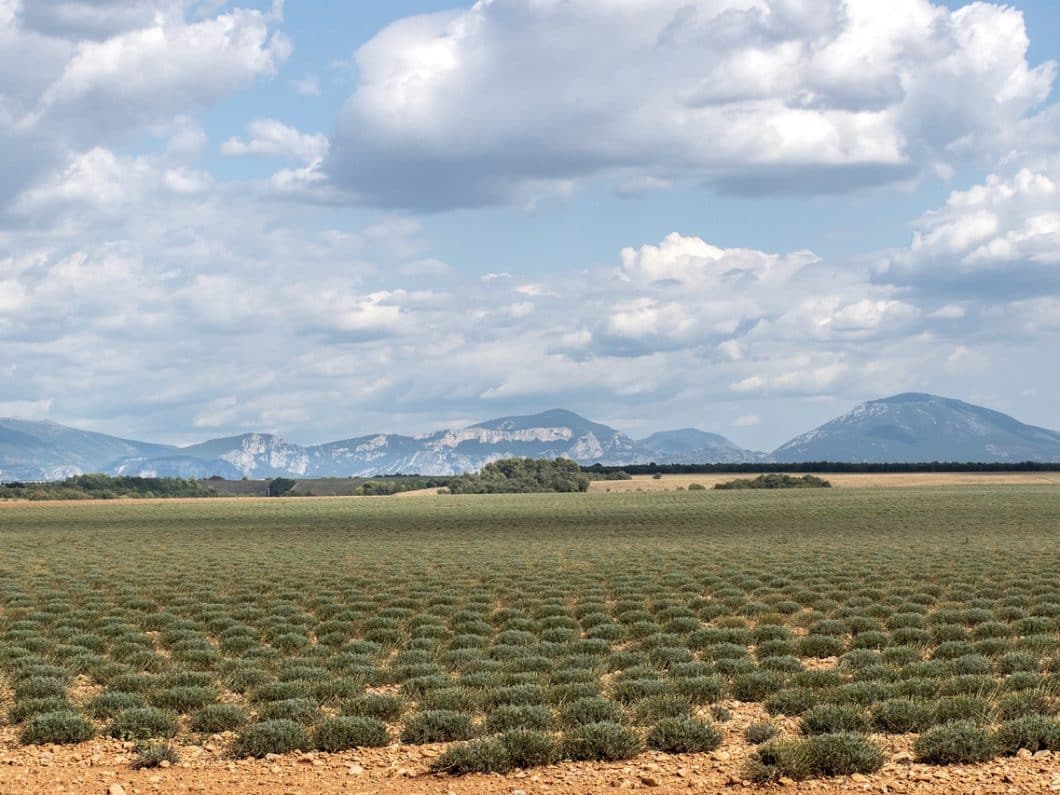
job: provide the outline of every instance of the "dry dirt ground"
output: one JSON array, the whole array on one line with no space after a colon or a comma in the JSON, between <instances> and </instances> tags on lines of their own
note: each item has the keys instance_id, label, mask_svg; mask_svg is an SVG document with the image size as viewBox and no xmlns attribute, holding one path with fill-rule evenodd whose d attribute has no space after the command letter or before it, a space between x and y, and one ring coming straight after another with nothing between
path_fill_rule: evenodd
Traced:
<instances>
[{"instance_id":1,"label":"dry dirt ground","mask_svg":"<svg viewBox=\"0 0 1060 795\"><path fill-rule=\"evenodd\" d=\"M936 487L955 486L994 486L1005 485L1060 484L1060 472L1028 472L1024 473L902 473L892 474L858 473L824 474L818 475L831 482L834 488ZM648 475L639 475L625 481L595 481L590 484L590 492L615 492L672 490L698 483L710 489L717 483L744 478L753 478L757 475L724 474L720 475L664 475L660 480Z\"/></svg>"},{"instance_id":2,"label":"dry dirt ground","mask_svg":"<svg viewBox=\"0 0 1060 795\"><path fill-rule=\"evenodd\" d=\"M740 770L751 748L741 736L745 726L766 716L761 705L727 702L735 717L723 725L727 737L719 750L706 754L672 756L649 752L627 762L587 764L565 763L506 775L477 775L459 778L430 774L429 765L445 746L395 746L333 754L295 754L261 760L232 760L224 753L230 738L220 735L181 749L182 762L166 769L132 771L132 744L103 738L75 747L20 747L10 726L0 730L0 794L46 793L152 795L156 793L388 793L441 793L555 795L631 791L718 793L908 793L1015 794L1060 792L1060 754L1041 753L974 766L933 767L912 762L910 737L881 737L890 759L877 774L759 786L741 780Z\"/></svg>"}]
</instances>

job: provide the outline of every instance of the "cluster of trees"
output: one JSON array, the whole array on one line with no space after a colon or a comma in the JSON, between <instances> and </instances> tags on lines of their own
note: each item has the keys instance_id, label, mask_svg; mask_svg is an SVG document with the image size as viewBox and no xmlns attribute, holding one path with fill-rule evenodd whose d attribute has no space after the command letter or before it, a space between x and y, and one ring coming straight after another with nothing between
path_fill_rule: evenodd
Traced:
<instances>
[{"instance_id":1,"label":"cluster of trees","mask_svg":"<svg viewBox=\"0 0 1060 795\"><path fill-rule=\"evenodd\" d=\"M828 488L832 487L830 482L813 475L807 475L799 477L783 474L765 474L753 479L738 479L724 483L715 484L714 488L720 490L765 489Z\"/></svg>"},{"instance_id":2,"label":"cluster of trees","mask_svg":"<svg viewBox=\"0 0 1060 795\"><path fill-rule=\"evenodd\" d=\"M74 500L136 498L211 497L217 495L215 490L202 482L192 479L163 478L119 477L97 474L90 474L71 477L61 481L45 483L25 483L17 482L0 485L0 499L53 500Z\"/></svg>"},{"instance_id":3,"label":"cluster of trees","mask_svg":"<svg viewBox=\"0 0 1060 795\"><path fill-rule=\"evenodd\" d=\"M583 472L577 463L567 459L546 460L523 458L515 458L497 461L487 465L478 473L459 476L450 480L448 487L452 494L493 493L579 492L587 491L591 478Z\"/></svg>"}]
</instances>

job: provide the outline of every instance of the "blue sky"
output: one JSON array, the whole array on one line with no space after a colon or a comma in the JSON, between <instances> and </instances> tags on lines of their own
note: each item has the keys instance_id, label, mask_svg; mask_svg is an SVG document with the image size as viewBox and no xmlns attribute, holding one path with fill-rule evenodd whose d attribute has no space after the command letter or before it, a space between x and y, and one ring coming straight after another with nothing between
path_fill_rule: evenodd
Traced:
<instances>
[{"instance_id":1,"label":"blue sky","mask_svg":"<svg viewBox=\"0 0 1060 795\"><path fill-rule=\"evenodd\" d=\"M0 0L0 228L0 414L44 418L112 433L179 443L258 429L310 443L377 431L414 431L562 405L634 434L691 424L766 450L866 399L914 389L963 398L1054 428L1060 377L1048 367L1060 332L1060 115L1056 75L1060 6L1043 0L1001 4L899 0L886 9L871 0L655 0L633 4L515 0L349 4L143 0Z\"/></svg>"}]
</instances>

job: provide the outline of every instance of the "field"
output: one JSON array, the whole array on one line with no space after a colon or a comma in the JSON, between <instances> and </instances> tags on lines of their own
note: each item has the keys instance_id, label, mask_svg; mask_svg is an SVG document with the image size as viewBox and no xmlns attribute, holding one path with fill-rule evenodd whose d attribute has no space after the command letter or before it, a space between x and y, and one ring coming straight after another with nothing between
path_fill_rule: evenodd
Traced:
<instances>
[{"instance_id":1,"label":"field","mask_svg":"<svg viewBox=\"0 0 1060 795\"><path fill-rule=\"evenodd\" d=\"M211 500L143 503L134 501L0 506L0 713L11 720L0 731L0 791L106 791L108 782L124 782L127 793L164 787L336 791L580 791L614 786L751 790L754 780L804 786L904 791L1050 791L1060 737L1060 486L996 484L976 487L862 488L777 492L684 492L344 499ZM133 773L136 743L169 741L184 761ZM469 770L507 772L511 786L490 775L451 776Z\"/></svg>"},{"instance_id":2,"label":"field","mask_svg":"<svg viewBox=\"0 0 1060 795\"><path fill-rule=\"evenodd\" d=\"M1049 484L1060 486L1060 472L981 473L818 473L819 477L826 479L836 488L911 488L968 486L991 487L1012 485ZM589 490L593 492L612 492L686 490L691 484L699 484L709 489L718 483L744 478L752 478L757 476L742 474L715 474L683 475L665 475L657 479L649 475L637 475L626 481L593 481Z\"/></svg>"}]
</instances>

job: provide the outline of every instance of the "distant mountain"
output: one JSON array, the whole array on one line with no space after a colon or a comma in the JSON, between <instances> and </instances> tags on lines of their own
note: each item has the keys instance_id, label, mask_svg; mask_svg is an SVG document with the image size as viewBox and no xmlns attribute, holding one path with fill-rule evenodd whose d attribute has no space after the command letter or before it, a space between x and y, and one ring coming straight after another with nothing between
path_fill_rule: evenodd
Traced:
<instances>
[{"instance_id":1,"label":"distant mountain","mask_svg":"<svg viewBox=\"0 0 1060 795\"><path fill-rule=\"evenodd\" d=\"M771 455L777 462L826 461L893 463L898 462L1060 462L1060 433L1024 424L1005 414L957 400L916 393L908 393L862 404L846 414L781 446Z\"/></svg>"},{"instance_id":2,"label":"distant mountain","mask_svg":"<svg viewBox=\"0 0 1060 795\"><path fill-rule=\"evenodd\" d=\"M87 472L99 472L108 469L112 463L120 459L134 457L150 459L166 456L175 452L177 448L128 440L103 434L84 431L49 422L0 418L0 480L53 480Z\"/></svg>"},{"instance_id":3,"label":"distant mountain","mask_svg":"<svg viewBox=\"0 0 1060 795\"><path fill-rule=\"evenodd\" d=\"M862 404L849 413L783 445L771 455L742 449L723 436L694 429L662 431L637 441L614 429L560 408L529 416L513 416L420 435L377 434L305 447L273 435L252 433L209 441L183 448L138 442L69 428L52 423L0 419L0 480L51 480L86 472L165 477L294 478L373 476L401 473L447 476L480 469L489 462L508 457L569 458L586 465L733 463L828 461L899 463L941 461L980 462L1060 462L1060 433L1026 425L1001 413L954 400L921 394L906 394Z\"/></svg>"},{"instance_id":4,"label":"distant mountain","mask_svg":"<svg viewBox=\"0 0 1060 795\"><path fill-rule=\"evenodd\" d=\"M210 460L181 455L172 455L167 457L147 459L141 458L122 459L106 469L108 474L132 477L159 478L207 479L216 476L231 480L237 480L243 477L243 472L227 461L219 459Z\"/></svg>"},{"instance_id":5,"label":"distant mountain","mask_svg":"<svg viewBox=\"0 0 1060 795\"><path fill-rule=\"evenodd\" d=\"M658 432L636 443L640 455L658 463L696 464L701 463L753 463L766 461L770 458L765 454L742 449L725 437L720 435L691 428Z\"/></svg>"},{"instance_id":6,"label":"distant mountain","mask_svg":"<svg viewBox=\"0 0 1060 795\"><path fill-rule=\"evenodd\" d=\"M504 417L468 426L418 435L378 434L312 446L300 446L273 435L252 433L209 441L184 448L130 442L50 424L56 438L47 446L24 429L34 424L8 420L7 437L0 436L0 479L54 479L88 471L137 476L264 478L283 476L296 478L370 476L400 473L447 475L475 471L491 461L511 457L552 458L565 457L584 464L619 465L650 462L738 462L760 460L761 455L740 449L722 437L693 430L656 434L647 446L612 428L566 410L556 409L534 415ZM79 435L96 438L98 449L88 456Z\"/></svg>"}]
</instances>

